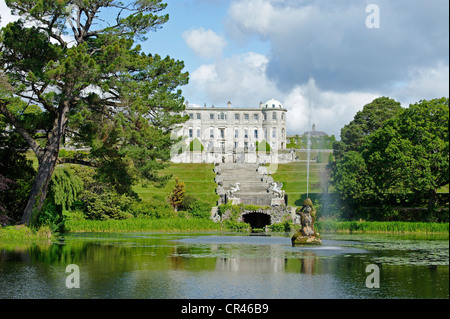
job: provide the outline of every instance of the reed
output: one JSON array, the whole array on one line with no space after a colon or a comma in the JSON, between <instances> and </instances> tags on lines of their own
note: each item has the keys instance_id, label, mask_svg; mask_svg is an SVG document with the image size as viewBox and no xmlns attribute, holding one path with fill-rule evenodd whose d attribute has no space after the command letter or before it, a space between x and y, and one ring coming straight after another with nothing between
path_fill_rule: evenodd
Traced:
<instances>
[{"instance_id":1,"label":"reed","mask_svg":"<svg viewBox=\"0 0 450 319\"><path fill-rule=\"evenodd\" d=\"M182 218L152 219L148 218L130 218L132 219L118 220L106 220L102 221L96 220L68 220L66 223L66 230L69 232L122 232L145 231L201 231L220 230L220 224L215 223L211 220L198 218L192 218L188 219Z\"/></svg>"},{"instance_id":2,"label":"reed","mask_svg":"<svg viewBox=\"0 0 450 319\"><path fill-rule=\"evenodd\" d=\"M445 233L449 234L449 223L436 223L414 222L400 222L392 221L388 222L370 221L340 221L329 219L330 220L317 221L315 225L318 231L323 233L330 232L347 232L370 233Z\"/></svg>"},{"instance_id":3,"label":"reed","mask_svg":"<svg viewBox=\"0 0 450 319\"><path fill-rule=\"evenodd\" d=\"M48 239L52 238L53 235L52 232L48 226L41 226L39 229L35 230L31 228L24 226L8 226L6 227L0 227L0 240L5 241L13 241L17 240L22 241Z\"/></svg>"}]
</instances>

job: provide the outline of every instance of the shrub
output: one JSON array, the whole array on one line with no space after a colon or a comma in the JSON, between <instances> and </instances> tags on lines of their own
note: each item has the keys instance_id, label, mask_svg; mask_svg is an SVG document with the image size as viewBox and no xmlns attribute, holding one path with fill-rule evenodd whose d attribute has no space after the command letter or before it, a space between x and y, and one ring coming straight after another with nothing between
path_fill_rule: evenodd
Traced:
<instances>
[{"instance_id":1,"label":"shrub","mask_svg":"<svg viewBox=\"0 0 450 319\"><path fill-rule=\"evenodd\" d=\"M145 201L134 201L130 206L129 211L136 217L159 218L165 218L174 217L175 214L172 208L164 198L160 196L155 196Z\"/></svg>"},{"instance_id":2,"label":"shrub","mask_svg":"<svg viewBox=\"0 0 450 319\"><path fill-rule=\"evenodd\" d=\"M267 226L274 232L290 232L292 223L291 221L285 221L281 223L277 223Z\"/></svg>"},{"instance_id":3,"label":"shrub","mask_svg":"<svg viewBox=\"0 0 450 319\"><path fill-rule=\"evenodd\" d=\"M52 200L47 199L44 203L42 210L36 215L32 221L30 226L34 229L38 229L44 227L49 228L51 232L56 233L63 233L65 230L65 218L62 213L62 209L60 205L56 205Z\"/></svg>"},{"instance_id":4,"label":"shrub","mask_svg":"<svg viewBox=\"0 0 450 319\"><path fill-rule=\"evenodd\" d=\"M120 195L110 190L106 190L103 194L99 194L89 191L84 191L80 198L83 201L85 214L88 219L106 220L109 219L127 219L134 216L128 212L130 206L134 200L133 198L125 194Z\"/></svg>"},{"instance_id":5,"label":"shrub","mask_svg":"<svg viewBox=\"0 0 450 319\"><path fill-rule=\"evenodd\" d=\"M200 218L204 218L206 219L210 217L211 213L211 208L210 204L204 202L199 200L194 200L189 206L187 210L192 217Z\"/></svg>"}]
</instances>

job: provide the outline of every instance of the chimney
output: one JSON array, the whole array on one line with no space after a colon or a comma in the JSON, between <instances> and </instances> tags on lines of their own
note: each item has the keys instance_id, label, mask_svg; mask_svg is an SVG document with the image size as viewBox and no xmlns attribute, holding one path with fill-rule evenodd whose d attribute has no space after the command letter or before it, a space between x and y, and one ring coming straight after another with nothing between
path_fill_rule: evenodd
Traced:
<instances>
[{"instance_id":1,"label":"chimney","mask_svg":"<svg viewBox=\"0 0 450 319\"><path fill-rule=\"evenodd\" d=\"M231 108L231 103L232 102L228 101L227 106L229 108Z\"/></svg>"}]
</instances>

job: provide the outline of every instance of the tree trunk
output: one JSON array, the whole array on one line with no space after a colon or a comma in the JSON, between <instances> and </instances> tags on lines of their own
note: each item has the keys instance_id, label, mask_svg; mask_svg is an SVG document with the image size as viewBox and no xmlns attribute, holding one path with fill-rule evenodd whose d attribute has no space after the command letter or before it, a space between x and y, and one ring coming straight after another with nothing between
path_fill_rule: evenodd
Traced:
<instances>
[{"instance_id":1,"label":"tree trunk","mask_svg":"<svg viewBox=\"0 0 450 319\"><path fill-rule=\"evenodd\" d=\"M433 217L436 211L437 201L437 191L434 189L430 189L428 195L429 195L428 210L428 221Z\"/></svg>"},{"instance_id":2,"label":"tree trunk","mask_svg":"<svg viewBox=\"0 0 450 319\"><path fill-rule=\"evenodd\" d=\"M67 120L66 115L69 109L69 101L64 101L59 109L58 115L54 123L53 128L48 138L46 147L41 155L37 154L39 162L38 171L33 184L28 201L21 219L21 223L29 226L37 213L41 211L45 199L47 194L48 186L57 162L61 140L66 128Z\"/></svg>"},{"instance_id":3,"label":"tree trunk","mask_svg":"<svg viewBox=\"0 0 450 319\"><path fill-rule=\"evenodd\" d=\"M57 156L58 152L51 154L47 151L43 156L42 160L40 161L37 174L33 183L28 202L21 219L21 223L29 226L35 214L41 210L43 206L44 201L46 197L49 183L51 179L54 169L56 165ZM59 146L58 151L59 153Z\"/></svg>"}]
</instances>

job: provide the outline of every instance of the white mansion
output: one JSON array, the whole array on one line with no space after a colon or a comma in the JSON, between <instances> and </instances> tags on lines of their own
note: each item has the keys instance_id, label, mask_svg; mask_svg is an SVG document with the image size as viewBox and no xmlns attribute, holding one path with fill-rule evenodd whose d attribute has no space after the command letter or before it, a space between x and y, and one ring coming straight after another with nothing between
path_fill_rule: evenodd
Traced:
<instances>
[{"instance_id":1,"label":"white mansion","mask_svg":"<svg viewBox=\"0 0 450 319\"><path fill-rule=\"evenodd\" d=\"M230 162L259 162L270 161L270 155L260 151L263 144L267 143L273 156L280 149L286 149L286 110L279 101L272 99L265 103L261 102L258 108L235 108L231 106L231 102L227 102L227 107L191 107L187 101L185 112L191 118L175 131L176 136L185 138L172 151L172 162L179 162L209 163ZM257 150L257 144L263 142L260 146Z\"/></svg>"}]
</instances>

